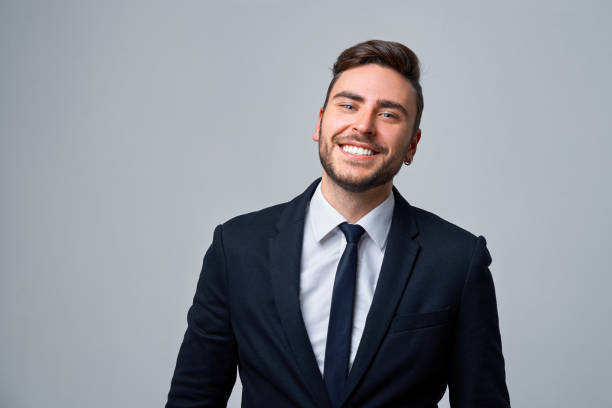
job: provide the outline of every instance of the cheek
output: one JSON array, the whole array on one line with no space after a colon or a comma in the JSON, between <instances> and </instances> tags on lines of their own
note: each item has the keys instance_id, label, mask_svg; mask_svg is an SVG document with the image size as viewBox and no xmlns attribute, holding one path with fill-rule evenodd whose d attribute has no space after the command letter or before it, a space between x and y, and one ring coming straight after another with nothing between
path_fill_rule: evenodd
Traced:
<instances>
[{"instance_id":1,"label":"cheek","mask_svg":"<svg viewBox=\"0 0 612 408\"><path fill-rule=\"evenodd\" d=\"M329 115L324 117L322 121L321 128L323 130L323 134L332 135L332 136L339 133L343 131L350 126L350 122L349 118L344 117L337 115Z\"/></svg>"},{"instance_id":2,"label":"cheek","mask_svg":"<svg viewBox=\"0 0 612 408\"><path fill-rule=\"evenodd\" d=\"M398 132L396 128L394 132L387 133L391 136L387 141L388 145L392 147L396 152L398 154L402 153L406 153L410 149L411 139L410 133L403 130Z\"/></svg>"}]
</instances>

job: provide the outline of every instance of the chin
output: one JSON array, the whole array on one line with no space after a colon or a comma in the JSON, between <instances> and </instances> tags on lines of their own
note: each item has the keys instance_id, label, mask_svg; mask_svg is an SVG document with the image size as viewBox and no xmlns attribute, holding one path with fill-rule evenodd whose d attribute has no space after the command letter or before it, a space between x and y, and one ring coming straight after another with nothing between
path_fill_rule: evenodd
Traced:
<instances>
[{"instance_id":1,"label":"chin","mask_svg":"<svg viewBox=\"0 0 612 408\"><path fill-rule=\"evenodd\" d=\"M321 164L327 176L333 183L347 191L352 192L364 192L384 185L392 181L401 168L402 163L398 158L397 162L390 160L370 169L363 174L359 176L350 173L357 169L351 168L347 168L340 162L332 160L319 149L319 156ZM347 174L342 174L337 170L346 170ZM335 166L339 164L339 168ZM363 167L361 170L365 170Z\"/></svg>"},{"instance_id":2,"label":"chin","mask_svg":"<svg viewBox=\"0 0 612 408\"><path fill-rule=\"evenodd\" d=\"M372 175L357 178L353 178L339 175L331 168L330 169L323 167L327 175L332 182L345 190L351 192L364 192L388 183L393 178L383 177L382 178L380 173L376 173Z\"/></svg>"}]
</instances>

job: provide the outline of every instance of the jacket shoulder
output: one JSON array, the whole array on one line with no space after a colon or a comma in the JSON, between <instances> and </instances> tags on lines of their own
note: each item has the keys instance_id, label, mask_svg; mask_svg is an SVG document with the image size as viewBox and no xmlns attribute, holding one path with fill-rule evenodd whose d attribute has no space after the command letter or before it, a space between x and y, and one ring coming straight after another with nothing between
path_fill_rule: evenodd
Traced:
<instances>
[{"instance_id":1,"label":"jacket shoulder","mask_svg":"<svg viewBox=\"0 0 612 408\"><path fill-rule=\"evenodd\" d=\"M236 216L228 220L221 225L224 233L232 236L244 234L256 234L273 230L280 216L285 209L288 203L281 203L265 208Z\"/></svg>"},{"instance_id":2,"label":"jacket shoulder","mask_svg":"<svg viewBox=\"0 0 612 408\"><path fill-rule=\"evenodd\" d=\"M486 246L486 239L482 236L477 236L469 231L431 212L415 207L410 207L419 232L416 240L420 243L423 260L426 264L435 269L443 269L447 272L446 276L450 276L451 271L455 271L458 282L463 282L470 267L476 259L482 257L482 261L487 265L491 263L491 258Z\"/></svg>"},{"instance_id":3,"label":"jacket shoulder","mask_svg":"<svg viewBox=\"0 0 612 408\"><path fill-rule=\"evenodd\" d=\"M485 237L479 237L471 232L433 213L417 207L411 206L411 210L419 232L419 240L422 244L435 243L436 247L450 251L457 251L463 253L471 253L480 238L486 243Z\"/></svg>"},{"instance_id":4,"label":"jacket shoulder","mask_svg":"<svg viewBox=\"0 0 612 408\"><path fill-rule=\"evenodd\" d=\"M289 201L237 216L232 218L220 225L224 242L230 242L242 248L258 248L271 237L277 234L279 229L303 220L308 202L320 180L321 179L317 179L303 192Z\"/></svg>"}]
</instances>

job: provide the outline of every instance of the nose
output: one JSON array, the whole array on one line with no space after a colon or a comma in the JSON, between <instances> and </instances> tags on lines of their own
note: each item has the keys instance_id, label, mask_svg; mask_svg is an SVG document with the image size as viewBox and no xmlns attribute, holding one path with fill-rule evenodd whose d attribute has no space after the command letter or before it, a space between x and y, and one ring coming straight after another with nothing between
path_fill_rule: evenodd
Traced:
<instances>
[{"instance_id":1,"label":"nose","mask_svg":"<svg viewBox=\"0 0 612 408\"><path fill-rule=\"evenodd\" d=\"M355 119L352 125L353 130L361 134L371 136L375 134L375 112L369 109L361 109L357 115L355 115Z\"/></svg>"}]
</instances>

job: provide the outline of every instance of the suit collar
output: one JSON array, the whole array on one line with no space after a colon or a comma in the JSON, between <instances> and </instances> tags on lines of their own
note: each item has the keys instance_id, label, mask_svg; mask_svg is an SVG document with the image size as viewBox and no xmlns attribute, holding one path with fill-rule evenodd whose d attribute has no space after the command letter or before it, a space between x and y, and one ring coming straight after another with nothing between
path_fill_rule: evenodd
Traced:
<instances>
[{"instance_id":1,"label":"suit collar","mask_svg":"<svg viewBox=\"0 0 612 408\"><path fill-rule=\"evenodd\" d=\"M303 222L308 204L321 180L321 178L318 178L307 187L305 191L287 203L286 206L280 215L276 226L279 231L281 231L287 226L295 222Z\"/></svg>"},{"instance_id":2,"label":"suit collar","mask_svg":"<svg viewBox=\"0 0 612 408\"><path fill-rule=\"evenodd\" d=\"M299 289L300 267L305 215L307 206L320 179L314 182L300 195L288 203L280 217L277 225L278 233L269 240L270 266L270 271L277 309L290 347L294 355L297 368L305 385L312 397L316 406L325 407L331 406L325 385L319 371L315 356L306 330L301 311L299 299Z\"/></svg>"},{"instance_id":3,"label":"suit collar","mask_svg":"<svg viewBox=\"0 0 612 408\"><path fill-rule=\"evenodd\" d=\"M412 215L412 210L409 204L394 187L393 192L395 200L395 206L385 254L379 277L370 309L367 316L364 330L354 363L349 374L343 400L347 399L353 393L372 362L387 332L405 288L420 249L418 242L414 239L418 234L417 225Z\"/></svg>"},{"instance_id":4,"label":"suit collar","mask_svg":"<svg viewBox=\"0 0 612 408\"><path fill-rule=\"evenodd\" d=\"M317 406L330 407L330 403L326 388L320 373L304 323L299 302L299 289L300 267L305 215L308 203L321 179L317 179L300 195L287 204L277 223L278 234L271 238L269 243L270 259L270 270L276 304L290 347L294 354L298 368L305 384ZM344 396L345 401L353 393L372 362L385 336L412 270L420 248L418 242L414 239L418 234L418 229L409 204L394 187L393 192L395 204L384 257L372 304L369 311L361 341L348 378Z\"/></svg>"}]
</instances>

